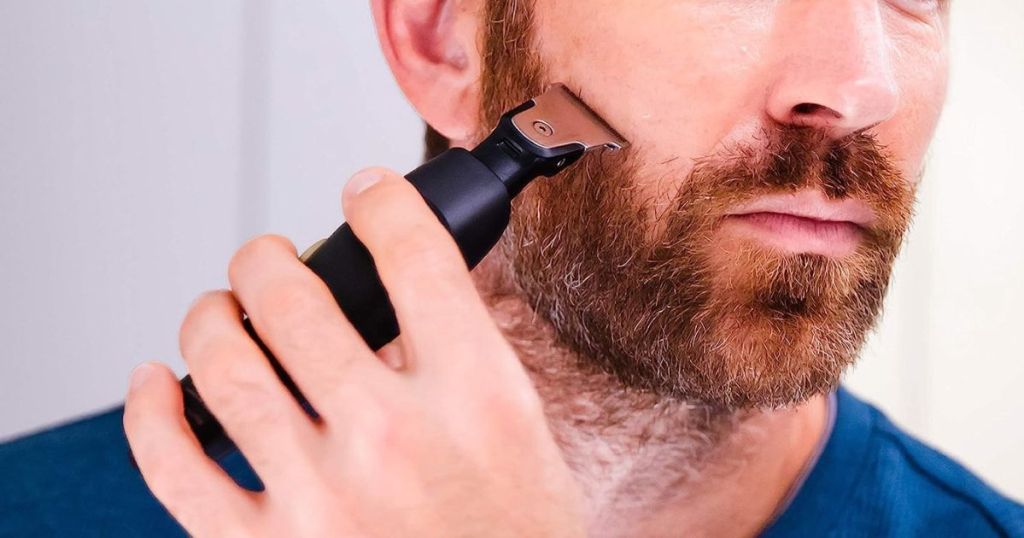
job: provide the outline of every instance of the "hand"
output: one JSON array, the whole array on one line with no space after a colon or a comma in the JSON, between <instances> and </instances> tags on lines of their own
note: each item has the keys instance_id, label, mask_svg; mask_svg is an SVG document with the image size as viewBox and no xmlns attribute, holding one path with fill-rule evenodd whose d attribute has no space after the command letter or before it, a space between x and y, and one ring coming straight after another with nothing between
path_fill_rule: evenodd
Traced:
<instances>
[{"instance_id":1,"label":"hand","mask_svg":"<svg viewBox=\"0 0 1024 538\"><path fill-rule=\"evenodd\" d=\"M124 415L125 430L143 476L151 490L188 532L200 536L365 536L369 537L582 536L583 529L578 490L546 424L539 398L515 354L489 316L455 243L409 182L392 173L373 168L352 178L343 198L347 220L373 256L402 328L401 338L375 356L343 315L324 284L297 259L294 247L283 238L268 235L245 244L232 259L228 272L232 291L210 292L198 298L181 326L180 348L199 392L266 485L263 492L245 491L205 456L183 418L182 400L176 376L164 366L145 363L134 373ZM240 322L245 311L257 332L322 417L314 423L288 393Z\"/></svg>"}]
</instances>

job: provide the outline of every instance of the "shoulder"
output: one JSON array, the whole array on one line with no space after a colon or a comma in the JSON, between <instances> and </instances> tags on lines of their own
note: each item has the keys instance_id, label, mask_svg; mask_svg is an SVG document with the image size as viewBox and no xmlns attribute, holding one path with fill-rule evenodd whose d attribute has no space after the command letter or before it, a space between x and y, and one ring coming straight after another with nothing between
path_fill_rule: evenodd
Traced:
<instances>
[{"instance_id":1,"label":"shoulder","mask_svg":"<svg viewBox=\"0 0 1024 538\"><path fill-rule=\"evenodd\" d=\"M1024 507L998 492L957 462L923 443L896 426L877 408L858 399L844 389L839 390L835 425L821 456L791 505L765 534L771 536L819 535L842 536L906 536L929 535L985 536L1024 536Z\"/></svg>"},{"instance_id":2,"label":"shoulder","mask_svg":"<svg viewBox=\"0 0 1024 538\"><path fill-rule=\"evenodd\" d=\"M894 517L909 517L908 523L918 524L924 529L963 529L966 535L983 535L1024 536L1024 507L997 491L959 463L903 431L873 406L861 402L874 416L877 457L874 467L879 483L876 489L891 504Z\"/></svg>"},{"instance_id":3,"label":"shoulder","mask_svg":"<svg viewBox=\"0 0 1024 538\"><path fill-rule=\"evenodd\" d=\"M0 532L1 536L184 536L183 532L150 493L137 470L130 463L128 447L122 428L122 409L118 408L0 444Z\"/></svg>"}]
</instances>

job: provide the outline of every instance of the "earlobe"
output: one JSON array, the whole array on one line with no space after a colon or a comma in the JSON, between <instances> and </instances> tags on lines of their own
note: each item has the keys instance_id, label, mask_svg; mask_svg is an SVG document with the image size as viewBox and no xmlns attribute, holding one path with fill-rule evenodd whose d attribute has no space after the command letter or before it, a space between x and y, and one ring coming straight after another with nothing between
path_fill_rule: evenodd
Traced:
<instances>
[{"instance_id":1,"label":"earlobe","mask_svg":"<svg viewBox=\"0 0 1024 538\"><path fill-rule=\"evenodd\" d=\"M470 140L478 131L479 89L479 55L477 37L479 24L473 10L467 9L461 0L371 0L377 32L382 50L400 87L424 120L454 143Z\"/></svg>"}]
</instances>

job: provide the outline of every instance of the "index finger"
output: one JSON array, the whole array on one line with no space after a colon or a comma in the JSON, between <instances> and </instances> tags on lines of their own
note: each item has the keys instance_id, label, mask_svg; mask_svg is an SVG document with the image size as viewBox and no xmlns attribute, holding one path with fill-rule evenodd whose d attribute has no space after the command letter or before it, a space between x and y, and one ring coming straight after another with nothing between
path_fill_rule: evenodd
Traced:
<instances>
[{"instance_id":1,"label":"index finger","mask_svg":"<svg viewBox=\"0 0 1024 538\"><path fill-rule=\"evenodd\" d=\"M432 366L424 363L449 363L461 357L478 357L477 352L487 348L493 351L494 337L500 336L478 292L457 244L412 184L396 173L382 169L369 169L357 175L346 187L344 197L345 215L354 232L370 252L395 310L406 349L411 351L413 367Z\"/></svg>"}]
</instances>

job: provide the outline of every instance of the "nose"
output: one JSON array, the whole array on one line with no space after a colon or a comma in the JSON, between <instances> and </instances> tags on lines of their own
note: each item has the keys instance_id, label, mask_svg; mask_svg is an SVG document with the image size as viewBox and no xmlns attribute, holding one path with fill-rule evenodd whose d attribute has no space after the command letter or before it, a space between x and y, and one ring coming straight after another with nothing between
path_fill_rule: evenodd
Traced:
<instances>
[{"instance_id":1,"label":"nose","mask_svg":"<svg viewBox=\"0 0 1024 538\"><path fill-rule=\"evenodd\" d=\"M837 138L871 127L892 117L898 108L899 92L890 55L888 40L878 0L812 0L785 3L776 21L777 42L766 111L774 120L782 124L815 127L829 132Z\"/></svg>"}]
</instances>

